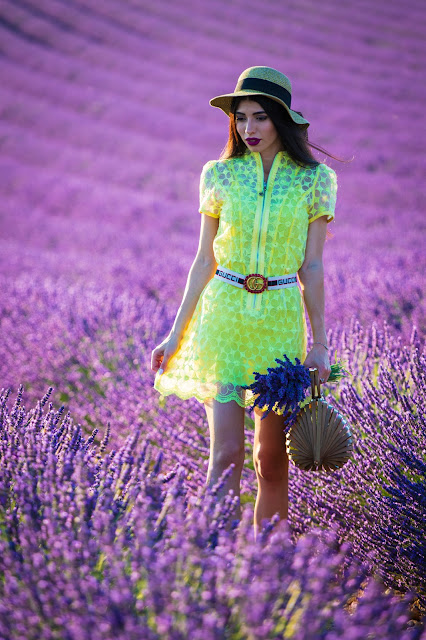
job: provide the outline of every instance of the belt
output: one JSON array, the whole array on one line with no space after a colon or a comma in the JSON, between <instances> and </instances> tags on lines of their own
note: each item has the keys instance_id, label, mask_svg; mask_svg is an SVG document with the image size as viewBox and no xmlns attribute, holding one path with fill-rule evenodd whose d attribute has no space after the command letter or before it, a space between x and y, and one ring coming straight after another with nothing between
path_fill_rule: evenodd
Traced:
<instances>
[{"instance_id":1,"label":"belt","mask_svg":"<svg viewBox=\"0 0 426 640\"><path fill-rule=\"evenodd\" d=\"M245 276L225 268L219 266L214 277L218 279L226 281L234 286L245 289L251 293L261 293L266 290L271 290L297 286L297 273L279 276L266 277L260 274L249 274Z\"/></svg>"}]
</instances>

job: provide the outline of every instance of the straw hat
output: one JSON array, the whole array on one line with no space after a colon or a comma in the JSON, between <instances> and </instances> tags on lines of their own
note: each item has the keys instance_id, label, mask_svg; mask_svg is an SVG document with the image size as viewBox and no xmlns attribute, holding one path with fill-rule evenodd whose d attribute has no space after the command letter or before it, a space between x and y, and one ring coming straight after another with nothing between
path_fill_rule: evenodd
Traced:
<instances>
[{"instance_id":1,"label":"straw hat","mask_svg":"<svg viewBox=\"0 0 426 640\"><path fill-rule=\"evenodd\" d=\"M221 109L229 116L233 97L247 97L251 96L262 95L270 98L281 104L287 111L294 122L305 127L310 126L308 121L290 108L291 104L291 82L284 74L270 67L257 66L246 69L239 77L234 92L215 97L210 100L210 104Z\"/></svg>"}]
</instances>

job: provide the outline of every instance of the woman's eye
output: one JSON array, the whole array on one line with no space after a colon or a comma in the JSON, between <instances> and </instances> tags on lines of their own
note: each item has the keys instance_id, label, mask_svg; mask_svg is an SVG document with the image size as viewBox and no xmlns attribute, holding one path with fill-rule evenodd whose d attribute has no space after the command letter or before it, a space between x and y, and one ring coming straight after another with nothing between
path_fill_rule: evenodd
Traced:
<instances>
[{"instance_id":1,"label":"woman's eye","mask_svg":"<svg viewBox=\"0 0 426 640\"><path fill-rule=\"evenodd\" d=\"M245 120L246 118L242 116L236 116L236 121L241 122ZM256 120L257 119L259 121L265 121L267 118L267 116L257 116Z\"/></svg>"}]
</instances>

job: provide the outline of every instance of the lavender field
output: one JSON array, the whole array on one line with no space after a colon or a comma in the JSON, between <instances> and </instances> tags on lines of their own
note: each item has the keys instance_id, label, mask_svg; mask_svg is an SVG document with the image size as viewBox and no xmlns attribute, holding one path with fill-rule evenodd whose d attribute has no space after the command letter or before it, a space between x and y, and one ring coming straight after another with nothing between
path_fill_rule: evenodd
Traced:
<instances>
[{"instance_id":1,"label":"lavender field","mask_svg":"<svg viewBox=\"0 0 426 640\"><path fill-rule=\"evenodd\" d=\"M424 248L423 182L426 171L424 123L425 4L420 0L361 0L357 3L305 0L149 2L142 0L0 0L0 330L0 640L257 640L283 638L302 640L425 640L426 581L425 540L426 482ZM199 240L198 183L202 164L219 156L228 135L225 115L207 104L210 98L233 89L240 71L252 65L270 65L289 75L293 84L293 107L310 120L309 138L346 162L315 154L337 171L338 205L325 250L327 328L333 353L351 373L340 385L327 385L326 394L354 425L354 458L331 475L291 471L289 523L269 522L255 542L251 526L256 482L252 461L253 423L250 410L246 418L246 461L242 481L243 521L232 522L233 497L204 487L209 452L208 430L203 407L197 402L162 397L151 387L150 350L169 332Z\"/></svg>"}]
</instances>

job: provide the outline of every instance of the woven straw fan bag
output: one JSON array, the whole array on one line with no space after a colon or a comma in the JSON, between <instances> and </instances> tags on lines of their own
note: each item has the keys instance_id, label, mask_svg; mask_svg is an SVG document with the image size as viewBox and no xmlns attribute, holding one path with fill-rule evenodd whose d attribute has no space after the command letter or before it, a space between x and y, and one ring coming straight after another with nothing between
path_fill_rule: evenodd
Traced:
<instances>
[{"instance_id":1,"label":"woven straw fan bag","mask_svg":"<svg viewBox=\"0 0 426 640\"><path fill-rule=\"evenodd\" d=\"M286 446L289 459L299 468L306 471L317 470L323 470L327 472L331 472L343 466L351 456L353 452L353 443L351 427L345 418L321 396L319 373L317 368L309 369L311 380L311 401L299 413L294 424L286 435Z\"/></svg>"}]
</instances>

